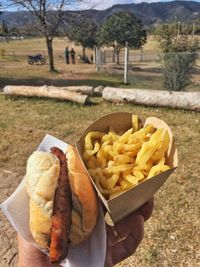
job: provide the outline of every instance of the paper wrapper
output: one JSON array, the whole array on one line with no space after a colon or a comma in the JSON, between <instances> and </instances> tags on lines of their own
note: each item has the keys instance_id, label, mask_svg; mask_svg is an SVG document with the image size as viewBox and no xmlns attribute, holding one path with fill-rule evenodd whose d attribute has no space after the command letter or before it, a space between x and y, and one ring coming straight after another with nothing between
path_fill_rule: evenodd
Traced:
<instances>
[{"instance_id":1,"label":"paper wrapper","mask_svg":"<svg viewBox=\"0 0 200 267\"><path fill-rule=\"evenodd\" d=\"M99 214L97 224L90 238L74 248L70 248L68 258L61 263L62 266L79 267L103 267L104 265L106 250L106 234L104 217L101 205L99 203ZM29 197L27 193L25 183L24 178L13 194L0 206L2 210L12 225L21 236L26 240L34 244L32 236L29 229ZM68 145L60 140L50 135L46 135L42 142L39 146L37 150L49 152L51 147L55 146L59 148L65 152Z\"/></svg>"},{"instance_id":2,"label":"paper wrapper","mask_svg":"<svg viewBox=\"0 0 200 267\"><path fill-rule=\"evenodd\" d=\"M131 189L112 199L107 201L99 191L93 181L91 177L90 177L97 191L99 196L104 204L114 222L115 223L122 219L140 207L146 202L151 199L156 192L165 182L168 178L171 173L177 168L178 164L177 150L176 149L173 136L171 131L168 125L163 121L155 117L148 117L143 125L149 124L153 124L157 128L163 128L167 130L169 134L170 138L170 142L166 157L166 164L170 166L170 169L143 182ZM82 134L79 140L76 144L77 149L82 160L84 163L83 154L84 150L85 138L88 133L92 131L108 132L110 128L116 132L124 132L132 127L132 114L125 112L115 112L107 115L97 120L88 127Z\"/></svg>"}]
</instances>

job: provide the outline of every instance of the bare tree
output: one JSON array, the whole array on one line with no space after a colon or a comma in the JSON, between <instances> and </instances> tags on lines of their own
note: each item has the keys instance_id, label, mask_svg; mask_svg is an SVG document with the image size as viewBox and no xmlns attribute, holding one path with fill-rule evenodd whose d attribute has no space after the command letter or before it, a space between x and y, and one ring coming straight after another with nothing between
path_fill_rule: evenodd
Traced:
<instances>
[{"instance_id":1,"label":"bare tree","mask_svg":"<svg viewBox=\"0 0 200 267\"><path fill-rule=\"evenodd\" d=\"M2 12L2 4L0 0L0 15Z\"/></svg>"},{"instance_id":2,"label":"bare tree","mask_svg":"<svg viewBox=\"0 0 200 267\"><path fill-rule=\"evenodd\" d=\"M55 71L54 63L53 50L53 39L55 36L57 32L59 26L62 20L64 13L65 10L71 5L71 6L76 4L82 0L8 0L11 4L28 11L36 17L39 23L40 29L42 34L45 38L48 52L49 63L50 67L50 71Z\"/></svg>"}]
</instances>

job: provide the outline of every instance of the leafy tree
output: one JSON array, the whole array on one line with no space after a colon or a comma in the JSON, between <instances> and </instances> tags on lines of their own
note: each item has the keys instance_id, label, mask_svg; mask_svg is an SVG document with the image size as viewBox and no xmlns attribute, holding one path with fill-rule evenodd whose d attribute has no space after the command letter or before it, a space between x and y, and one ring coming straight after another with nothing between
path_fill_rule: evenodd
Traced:
<instances>
[{"instance_id":1,"label":"leafy tree","mask_svg":"<svg viewBox=\"0 0 200 267\"><path fill-rule=\"evenodd\" d=\"M121 49L126 46L126 42L128 42L129 47L134 48L139 48L145 44L146 40L146 32L143 28L141 24L135 17L133 14L125 12L121 12L110 16L101 27L98 32L97 37L97 42L99 46L112 46L117 56L117 64L119 64L119 54Z\"/></svg>"},{"instance_id":2,"label":"leafy tree","mask_svg":"<svg viewBox=\"0 0 200 267\"><path fill-rule=\"evenodd\" d=\"M174 24L165 24L157 30L158 37L160 41L160 47L163 53L162 57L162 64L164 79L164 84L167 89L172 90L181 90L190 83L193 68L197 59L197 54L196 52L200 49L198 40L190 36L181 34L179 36L177 33L177 29ZM179 33L183 33L180 30L179 28Z\"/></svg>"},{"instance_id":3,"label":"leafy tree","mask_svg":"<svg viewBox=\"0 0 200 267\"><path fill-rule=\"evenodd\" d=\"M85 52L87 48L93 48L95 44L96 46L96 41L95 39L97 30L97 26L94 22L89 19L82 17L78 17L80 18L75 18L70 24L67 30L67 35L70 40L73 41L77 44L82 46L83 52L83 58L85 58Z\"/></svg>"},{"instance_id":4,"label":"leafy tree","mask_svg":"<svg viewBox=\"0 0 200 267\"><path fill-rule=\"evenodd\" d=\"M45 37L48 53L50 69L50 71L55 71L53 53L53 40L57 33L57 30L62 20L64 13L64 8L65 10L68 5L70 5L82 0L8 0L10 3L16 6L27 10L36 17L38 22L39 22L39 29L41 33L41 35Z\"/></svg>"},{"instance_id":5,"label":"leafy tree","mask_svg":"<svg viewBox=\"0 0 200 267\"><path fill-rule=\"evenodd\" d=\"M172 44L173 40L177 37L178 33L178 28L176 23L170 23L166 24L162 24L157 27L154 32L157 37L159 44L160 42L160 47L163 52L167 52Z\"/></svg>"}]
</instances>

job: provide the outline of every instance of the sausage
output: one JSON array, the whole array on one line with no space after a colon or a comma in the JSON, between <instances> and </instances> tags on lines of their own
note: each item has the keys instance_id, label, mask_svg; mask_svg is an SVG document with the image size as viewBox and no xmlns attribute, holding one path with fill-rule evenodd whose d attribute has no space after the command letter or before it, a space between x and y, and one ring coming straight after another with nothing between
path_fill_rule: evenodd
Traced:
<instances>
[{"instance_id":1,"label":"sausage","mask_svg":"<svg viewBox=\"0 0 200 267\"><path fill-rule=\"evenodd\" d=\"M72 203L71 190L68 176L67 161L65 155L59 148L53 147L50 151L56 156L57 156L60 162L60 173L58 181L58 185L55 193L53 210L52 221L52 225L50 245L50 259L52 263L60 262L62 260L67 257L70 245L69 236L71 224L72 210Z\"/></svg>"}]
</instances>

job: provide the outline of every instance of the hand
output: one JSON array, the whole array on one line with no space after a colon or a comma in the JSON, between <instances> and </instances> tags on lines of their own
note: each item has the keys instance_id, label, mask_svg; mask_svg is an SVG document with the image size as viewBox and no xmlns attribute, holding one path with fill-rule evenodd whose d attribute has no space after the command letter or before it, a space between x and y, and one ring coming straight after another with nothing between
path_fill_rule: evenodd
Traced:
<instances>
[{"instance_id":1,"label":"hand","mask_svg":"<svg viewBox=\"0 0 200 267\"><path fill-rule=\"evenodd\" d=\"M30 243L25 240L19 235L18 236L18 253L19 251L18 260L18 267L61 267L60 265L56 264L51 264L48 257L37 248Z\"/></svg>"},{"instance_id":2,"label":"hand","mask_svg":"<svg viewBox=\"0 0 200 267\"><path fill-rule=\"evenodd\" d=\"M105 263L105 267L110 267L116 264L132 255L136 250L143 238L144 232L144 222L149 219L152 213L153 209L153 198L138 210L116 224L114 228L108 225L107 226L107 251Z\"/></svg>"},{"instance_id":3,"label":"hand","mask_svg":"<svg viewBox=\"0 0 200 267\"><path fill-rule=\"evenodd\" d=\"M144 228L144 222L151 216L153 209L153 200L151 200L142 207L137 211L127 217L115 225L115 229L119 236L117 237L114 232L112 227L107 225L107 249L106 262L105 260L106 267L110 267L125 259L133 254L143 238ZM37 248L25 240L18 234L18 253L19 251L18 260L18 267L62 267L57 264L51 264L48 257Z\"/></svg>"}]
</instances>

